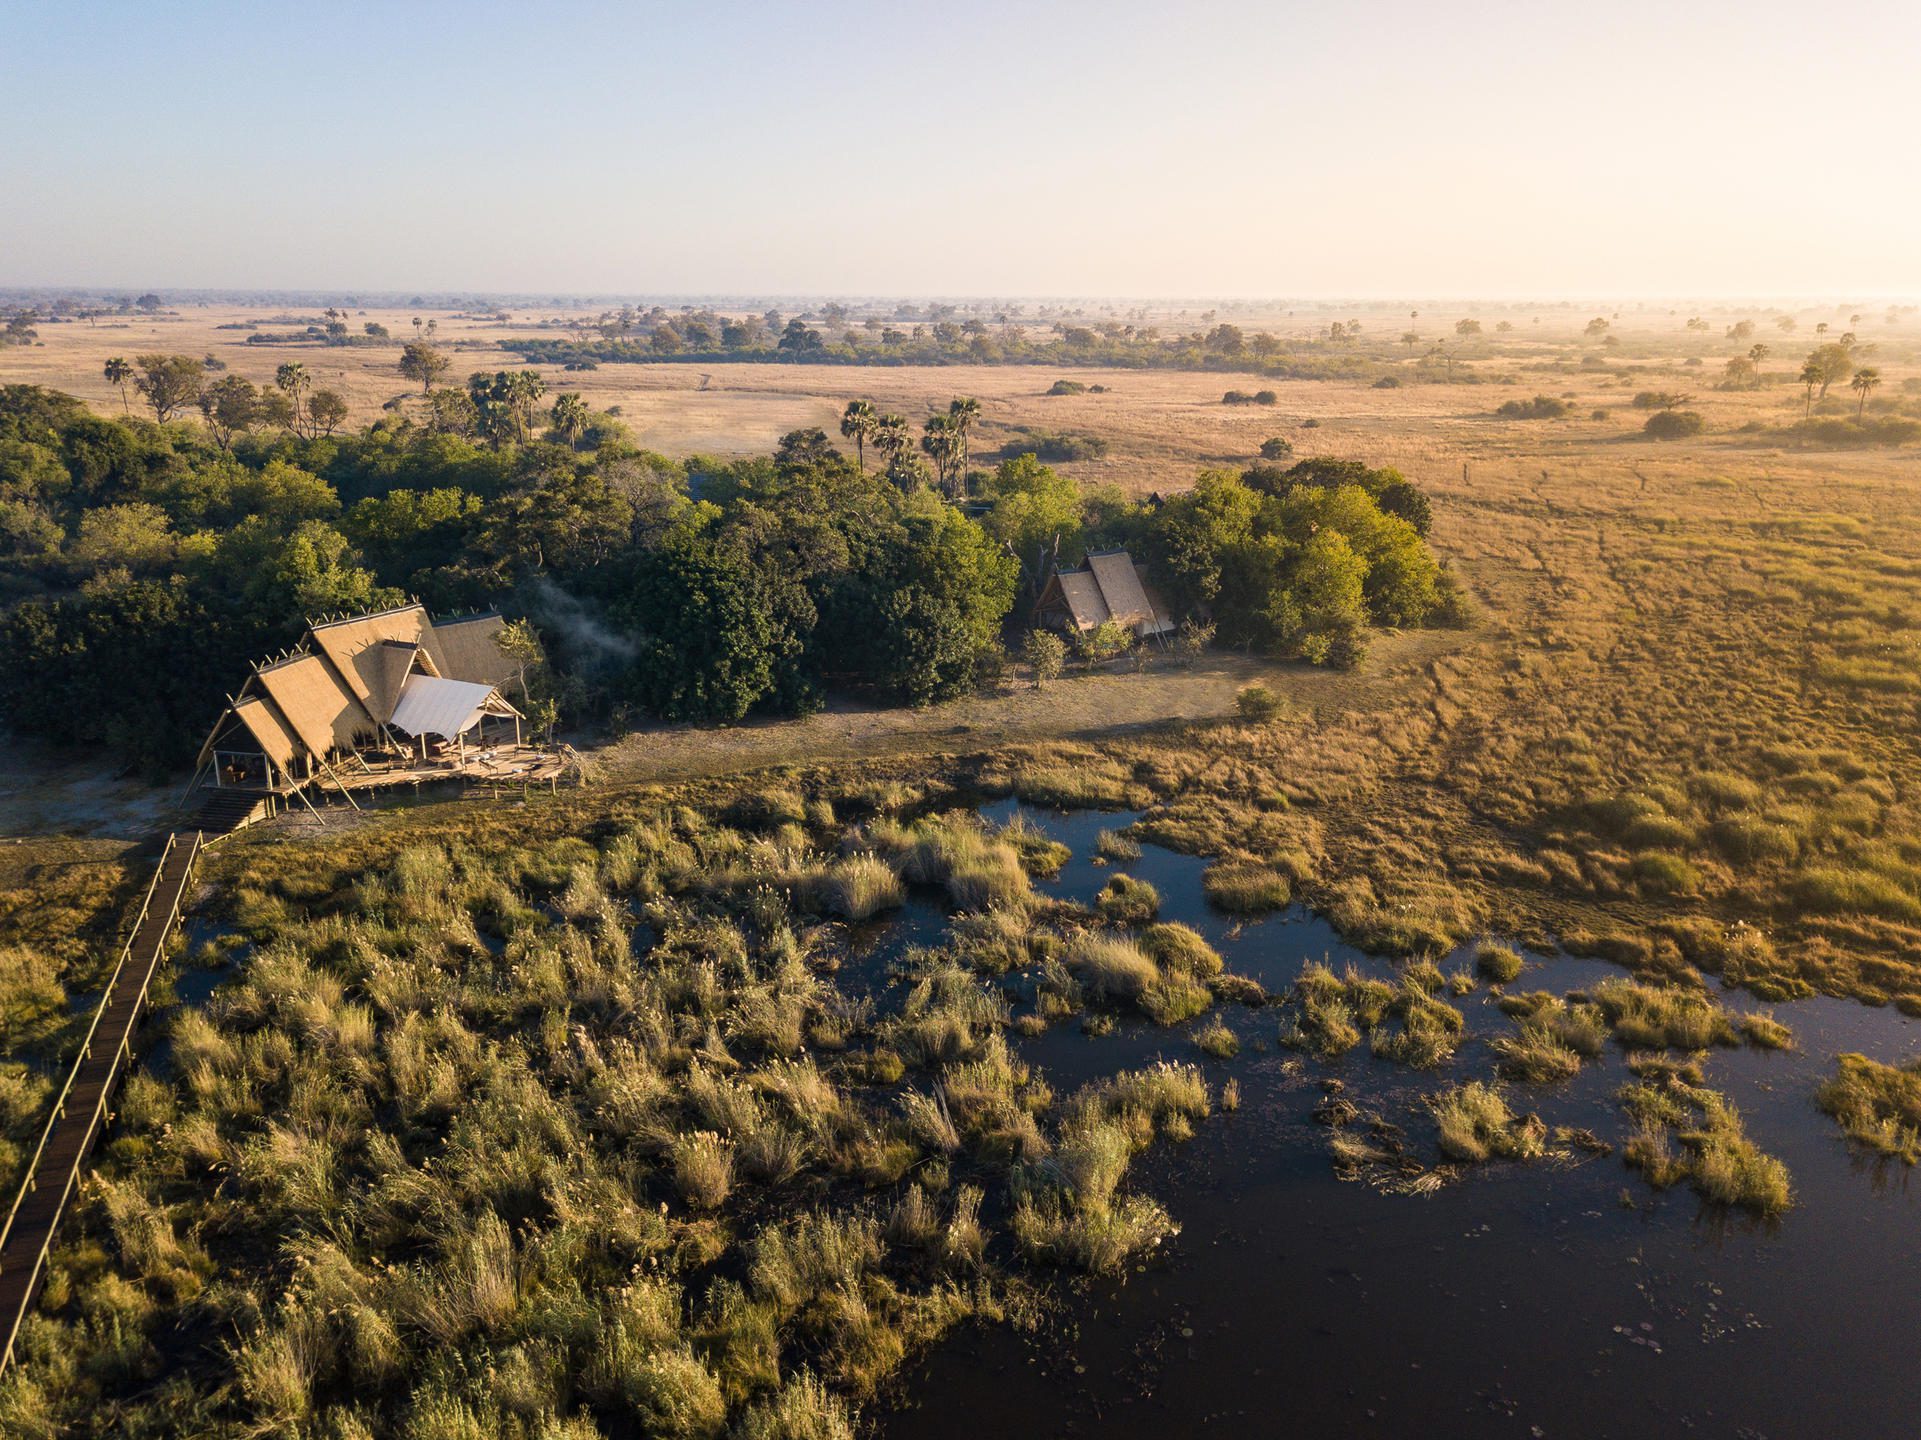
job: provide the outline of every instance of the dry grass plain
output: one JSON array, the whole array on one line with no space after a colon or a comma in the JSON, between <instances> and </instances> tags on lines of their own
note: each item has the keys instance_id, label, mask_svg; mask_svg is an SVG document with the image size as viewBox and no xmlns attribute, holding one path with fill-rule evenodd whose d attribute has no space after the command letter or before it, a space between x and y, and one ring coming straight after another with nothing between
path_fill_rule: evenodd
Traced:
<instances>
[{"instance_id":1,"label":"dry grass plain","mask_svg":"<svg viewBox=\"0 0 1921 1440\"><path fill-rule=\"evenodd\" d=\"M1579 334L1586 311L1506 311L1514 332L1461 341L1452 329L1464 312L1365 311L1368 341L1333 353L1370 355L1407 373L1408 385L1379 390L1364 382L1273 380L1250 373L1080 368L1039 365L916 367L757 364L606 364L585 373L544 369L550 392L576 391L597 409L616 409L638 443L673 456L765 454L790 429L817 425L833 435L846 400L862 396L917 420L964 393L983 401L975 454L994 452L1022 427L1093 434L1110 446L1105 457L1060 466L1088 484L1112 484L1136 494L1182 487L1202 465L1241 465L1269 435L1287 435L1301 455L1361 456L1426 477L1480 459L1601 460L1622 447L1631 454L1667 453L1638 437L1644 415L1627 407L1635 390L1686 390L1717 436L1750 422L1781 426L1801 414L1801 391L1786 381L1816 339L1813 316L1790 336L1765 323L1746 341L1681 330L1682 312L1635 313L1616 323L1616 345L1605 351ZM274 331L278 310L209 305L156 316L41 325L38 345L0 350L0 382L49 385L117 413L123 400L101 375L107 358L158 351L211 356L258 384L270 384L277 364L295 359L350 402L349 426L373 421L391 401L414 406L419 389L398 373L399 351L417 313L433 318L456 385L471 371L523 366L506 342L518 336L566 334L537 324L552 312L520 312L509 322L428 311L355 309L350 324L383 323L395 339L382 346L248 345L246 322ZM1861 333L1887 378L1880 395L1893 398L1921 359L1921 323L1904 316L1898 324L1864 318ZM1713 390L1724 360L1745 350L1757 338L1775 352L1762 366L1777 382L1754 392ZM1571 418L1549 423L1495 421L1490 414L1502 401L1541 392L1566 397ZM1249 310L1218 317L1301 340L1336 315ZM1506 383L1426 383L1417 357L1442 338L1459 357L1453 372ZM1223 406L1228 388L1277 390L1276 406ZM1166 333L1204 326L1197 314L1181 311L1145 315ZM1062 377L1108 387L1106 393L1050 397L1045 390ZM1389 341L1409 325L1427 337L1415 348ZM1769 455L1742 438L1745 459L1765 466ZM1579 360L1605 356L1609 369L1582 369Z\"/></svg>"}]
</instances>

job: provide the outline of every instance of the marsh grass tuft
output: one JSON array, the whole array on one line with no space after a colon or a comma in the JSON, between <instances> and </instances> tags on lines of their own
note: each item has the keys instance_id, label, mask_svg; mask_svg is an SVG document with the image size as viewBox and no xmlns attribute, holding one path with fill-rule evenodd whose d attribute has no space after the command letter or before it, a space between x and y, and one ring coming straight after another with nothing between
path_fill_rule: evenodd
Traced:
<instances>
[{"instance_id":1,"label":"marsh grass tuft","mask_svg":"<svg viewBox=\"0 0 1921 1440\"><path fill-rule=\"evenodd\" d=\"M1649 1071L1649 1076L1622 1088L1618 1098L1638 1127L1623 1151L1627 1164L1642 1171L1650 1183L1661 1189L1685 1181L1700 1195L1715 1203L1773 1216L1792 1205L1790 1177L1784 1164L1759 1149L1745 1133L1738 1113L1720 1094L1668 1072Z\"/></svg>"},{"instance_id":2,"label":"marsh grass tuft","mask_svg":"<svg viewBox=\"0 0 1921 1440\"><path fill-rule=\"evenodd\" d=\"M1221 861L1209 866L1203 873L1203 885L1207 900L1217 908L1232 914L1259 915L1286 908L1292 898L1292 882L1286 873L1253 861Z\"/></svg>"},{"instance_id":3,"label":"marsh grass tuft","mask_svg":"<svg viewBox=\"0 0 1921 1440\"><path fill-rule=\"evenodd\" d=\"M1897 1157L1909 1165L1921 1163L1921 1058L1900 1067L1884 1065L1857 1053L1846 1053L1837 1057L1835 1074L1821 1084L1816 1094L1816 1104L1837 1121L1850 1140L1876 1153Z\"/></svg>"},{"instance_id":4,"label":"marsh grass tuft","mask_svg":"<svg viewBox=\"0 0 1921 1440\"><path fill-rule=\"evenodd\" d=\"M1115 874L1108 879L1095 899L1096 907L1109 922L1126 925L1141 925L1153 920L1161 905L1161 895L1151 883L1123 874Z\"/></svg>"},{"instance_id":5,"label":"marsh grass tuft","mask_svg":"<svg viewBox=\"0 0 1921 1440\"><path fill-rule=\"evenodd\" d=\"M1440 1150L1453 1160L1476 1162L1492 1158L1523 1159L1541 1155L1545 1149L1547 1130L1541 1119L1532 1115L1517 1117L1510 1108L1500 1087L1479 1081L1470 1081L1431 1096L1428 1103L1438 1126Z\"/></svg>"}]
</instances>

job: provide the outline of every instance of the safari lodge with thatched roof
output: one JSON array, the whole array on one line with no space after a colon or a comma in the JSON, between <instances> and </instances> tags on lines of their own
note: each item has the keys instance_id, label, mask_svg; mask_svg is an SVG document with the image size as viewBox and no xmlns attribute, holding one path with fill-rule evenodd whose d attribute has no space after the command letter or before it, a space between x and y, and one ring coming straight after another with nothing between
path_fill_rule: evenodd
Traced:
<instances>
[{"instance_id":1,"label":"safari lodge with thatched roof","mask_svg":"<svg viewBox=\"0 0 1921 1440\"><path fill-rule=\"evenodd\" d=\"M311 790L343 794L351 804L354 791L460 776L507 784L552 781L566 765L561 754L523 743L521 711L506 697L509 690L525 699L524 665L501 645L505 624L497 613L435 622L418 603L383 611L313 623L295 649L256 666L202 745L189 793L202 791L203 807L239 825L274 813L296 799L312 807Z\"/></svg>"},{"instance_id":2,"label":"safari lodge with thatched roof","mask_svg":"<svg viewBox=\"0 0 1921 1440\"><path fill-rule=\"evenodd\" d=\"M1148 581L1145 567L1135 563L1124 549L1090 552L1081 568L1056 569L1043 588L1034 606L1035 621L1042 626L1072 633L1088 633L1107 623L1117 624L1144 640L1162 636L1178 628L1167 606Z\"/></svg>"}]
</instances>

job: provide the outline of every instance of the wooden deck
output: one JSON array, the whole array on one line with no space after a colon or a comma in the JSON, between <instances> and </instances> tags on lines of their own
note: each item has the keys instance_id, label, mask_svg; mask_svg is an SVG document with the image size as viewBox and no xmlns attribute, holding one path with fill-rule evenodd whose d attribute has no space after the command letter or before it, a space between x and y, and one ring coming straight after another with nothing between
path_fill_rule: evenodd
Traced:
<instances>
[{"instance_id":1,"label":"wooden deck","mask_svg":"<svg viewBox=\"0 0 1921 1440\"><path fill-rule=\"evenodd\" d=\"M452 779L495 785L551 785L569 772L575 763L568 758L571 752L528 746L503 745L468 751L464 761L450 757L439 762L422 762L363 770L356 766L335 766L333 777L315 782L317 790L336 793L343 790L352 793L398 785L421 785Z\"/></svg>"},{"instance_id":2,"label":"wooden deck","mask_svg":"<svg viewBox=\"0 0 1921 1440\"><path fill-rule=\"evenodd\" d=\"M84 1163L109 1119L108 1105L126 1064L151 982L180 909L203 840L198 831L190 836L170 835L130 937L104 993L87 1036L52 1113L0 1237L0 1371L10 1362L17 1335L42 1281L56 1227L78 1185Z\"/></svg>"}]
</instances>

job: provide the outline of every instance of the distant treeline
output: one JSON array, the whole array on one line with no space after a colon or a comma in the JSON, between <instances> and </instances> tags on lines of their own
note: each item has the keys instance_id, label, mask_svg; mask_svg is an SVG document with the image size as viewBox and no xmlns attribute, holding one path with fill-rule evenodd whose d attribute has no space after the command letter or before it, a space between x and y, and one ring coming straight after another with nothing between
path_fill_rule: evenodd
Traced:
<instances>
[{"instance_id":1,"label":"distant treeline","mask_svg":"<svg viewBox=\"0 0 1921 1440\"><path fill-rule=\"evenodd\" d=\"M1206 474L1194 491L1148 506L1080 486L1027 454L970 471L964 443L968 401L926 426L933 473L900 448L882 473L845 454L817 429L790 433L773 455L745 460L672 459L635 448L618 422L566 394L541 411L535 374L476 376L467 395L491 420L481 440L392 414L360 432L326 434L298 420L313 392L294 389L295 422L271 429L99 417L68 396L32 386L0 387L0 717L21 733L108 747L131 762L159 768L187 757L253 660L298 638L307 617L420 599L438 614L492 606L532 619L548 650L546 697L572 722L648 715L706 721L811 710L831 688L912 704L964 694L998 666L1052 557L1071 562L1096 543L1133 546L1179 611L1234 643L1341 665L1359 660L1370 624L1425 624L1452 611L1455 591L1425 545L1426 499L1395 472L1327 460Z\"/></svg>"},{"instance_id":2,"label":"distant treeline","mask_svg":"<svg viewBox=\"0 0 1921 1440\"><path fill-rule=\"evenodd\" d=\"M1165 334L1153 327L1107 323L1096 325L1058 324L1035 333L1020 324L994 324L978 319L895 325L872 322L844 330L795 318L783 322L773 313L743 320L678 316L634 321L631 333L581 333L569 338L541 336L501 339L501 345L531 364L572 367L603 363L782 363L920 366L1014 364L1247 372L1297 379L1371 379L1392 369L1377 357L1352 351L1350 338L1287 339L1225 323L1187 333Z\"/></svg>"}]
</instances>

